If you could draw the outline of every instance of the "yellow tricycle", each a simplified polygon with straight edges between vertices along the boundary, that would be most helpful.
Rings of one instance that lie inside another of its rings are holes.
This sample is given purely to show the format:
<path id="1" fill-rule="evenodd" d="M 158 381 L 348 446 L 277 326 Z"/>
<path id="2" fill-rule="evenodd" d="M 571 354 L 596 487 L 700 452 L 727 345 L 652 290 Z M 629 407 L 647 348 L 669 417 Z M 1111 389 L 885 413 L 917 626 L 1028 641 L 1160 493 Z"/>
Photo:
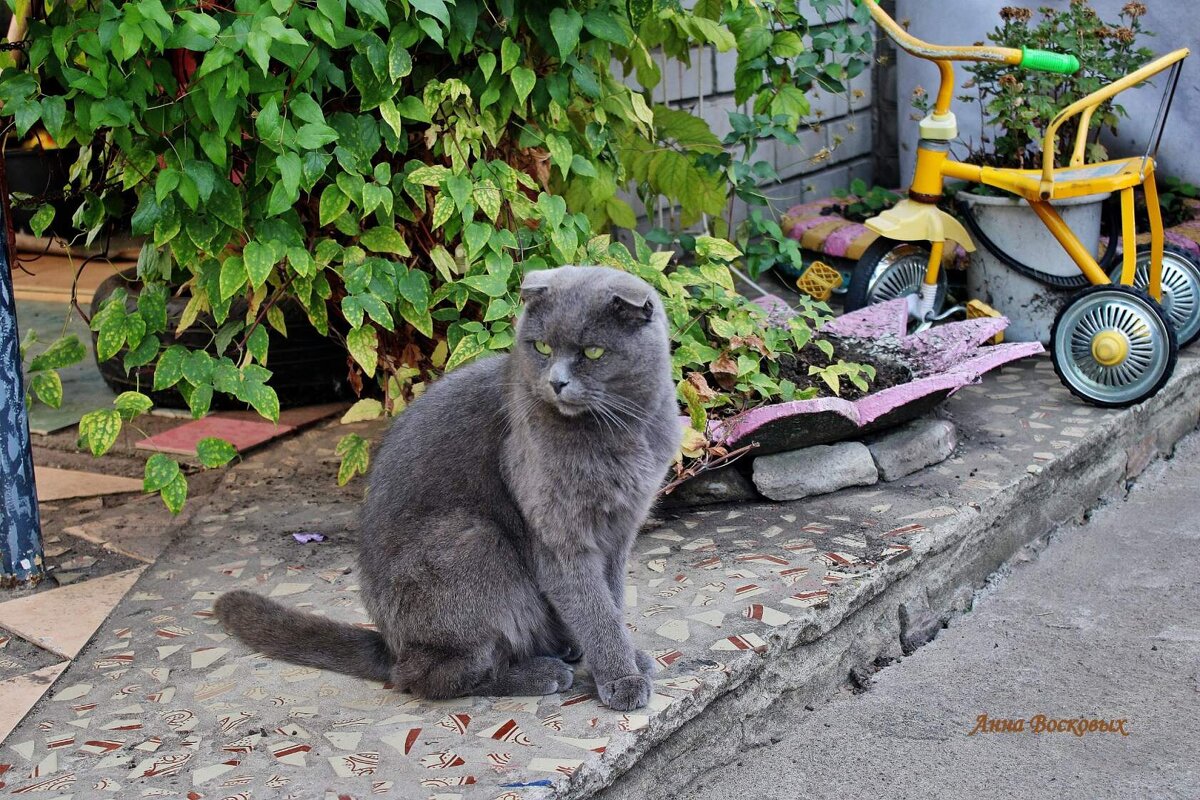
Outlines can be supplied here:
<path id="1" fill-rule="evenodd" d="M 1083 273 L 1082 288 L 1056 314 L 1049 347 L 1057 374 L 1072 393 L 1096 406 L 1123 407 L 1151 398 L 1172 375 L 1179 346 L 1200 337 L 1200 265 L 1182 252 L 1164 247 L 1164 234 L 1154 175 L 1157 147 L 1187 49 L 1175 50 L 1066 107 L 1052 120 L 1042 144 L 1042 169 L 1004 169 L 958 162 L 949 157 L 949 143 L 958 136 L 956 118 L 950 109 L 954 88 L 954 61 L 994 62 L 1072 75 L 1080 66 L 1076 56 L 1039 50 L 983 46 L 949 47 L 929 44 L 908 34 L 873 0 L 863 0 L 875 21 L 904 51 L 938 65 L 941 83 L 932 109 L 921 122 L 914 177 L 907 198 L 864 224 L 881 236 L 863 255 L 854 269 L 849 292 L 865 304 L 907 296 L 913 327 L 925 327 L 944 316 L 945 279 L 941 272 L 946 242 L 957 243 L 970 253 L 976 246 L 962 222 L 939 207 L 946 178 L 1000 188 L 1025 200 Z M 1090 119 L 1097 108 L 1120 92 L 1167 70 L 1171 70 L 1147 151 L 1143 155 L 1088 164 L 1084 158 Z M 1119 194 L 1122 258 L 1108 274 L 1062 219 L 1051 202 L 1105 193 Z M 1056 137 L 1062 124 L 1077 115 L 1080 121 L 1069 165 L 1055 165 Z M 1150 230 L 1150 247 L 1137 250 L 1133 190 L 1144 187 Z"/>

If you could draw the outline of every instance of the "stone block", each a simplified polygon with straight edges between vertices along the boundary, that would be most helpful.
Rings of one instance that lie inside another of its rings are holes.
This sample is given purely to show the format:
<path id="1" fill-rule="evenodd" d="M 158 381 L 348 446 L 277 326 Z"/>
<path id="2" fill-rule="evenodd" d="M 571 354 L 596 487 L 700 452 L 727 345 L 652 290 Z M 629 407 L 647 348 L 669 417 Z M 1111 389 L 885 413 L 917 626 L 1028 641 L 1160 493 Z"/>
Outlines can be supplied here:
<path id="1" fill-rule="evenodd" d="M 753 465 L 753 481 L 760 493 L 773 500 L 795 500 L 814 495 L 824 494 L 853 486 L 871 485 L 877 482 L 879 474 L 867 446 L 857 442 L 845 442 L 832 445 L 821 445 L 757 458 Z"/>
<path id="2" fill-rule="evenodd" d="M 662 505 L 669 507 L 758 500 L 759 496 L 751 480 L 735 468 L 731 467 L 704 472 L 681 485 L 669 494 L 662 498 Z"/>
<path id="3" fill-rule="evenodd" d="M 893 481 L 931 465 L 939 463 L 949 457 L 957 445 L 956 429 L 950 421 L 936 419 L 921 419 L 913 422 L 897 430 L 882 436 L 869 444 L 869 451 L 878 469 L 880 477 L 885 481 Z"/>

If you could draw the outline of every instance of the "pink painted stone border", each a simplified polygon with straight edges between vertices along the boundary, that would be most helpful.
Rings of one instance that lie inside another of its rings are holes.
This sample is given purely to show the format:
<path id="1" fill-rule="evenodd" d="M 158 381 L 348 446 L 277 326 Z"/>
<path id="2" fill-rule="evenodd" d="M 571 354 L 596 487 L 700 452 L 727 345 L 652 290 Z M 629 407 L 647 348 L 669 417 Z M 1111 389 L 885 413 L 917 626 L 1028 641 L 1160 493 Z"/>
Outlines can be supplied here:
<path id="1" fill-rule="evenodd" d="M 982 346 L 1009 324 L 1006 318 L 975 319 L 938 326 L 914 335 L 906 334 L 908 314 L 907 301 L 902 298 L 862 309 L 839 317 L 822 327 L 821 332 L 834 335 L 867 338 L 893 337 L 918 365 L 918 377 L 911 382 L 872 393 L 854 401 L 837 398 L 820 398 L 769 405 L 750 410 L 731 423 L 716 420 L 710 427 L 711 438 L 729 445 L 747 443 L 763 425 L 806 415 L 830 412 L 840 415 L 861 428 L 888 414 L 939 392 L 953 393 L 964 386 L 977 382 L 984 373 L 1011 361 L 1043 352 L 1042 344 L 1035 342 Z M 767 296 L 756 301 L 774 314 L 784 313 L 787 304 L 777 297 Z"/>

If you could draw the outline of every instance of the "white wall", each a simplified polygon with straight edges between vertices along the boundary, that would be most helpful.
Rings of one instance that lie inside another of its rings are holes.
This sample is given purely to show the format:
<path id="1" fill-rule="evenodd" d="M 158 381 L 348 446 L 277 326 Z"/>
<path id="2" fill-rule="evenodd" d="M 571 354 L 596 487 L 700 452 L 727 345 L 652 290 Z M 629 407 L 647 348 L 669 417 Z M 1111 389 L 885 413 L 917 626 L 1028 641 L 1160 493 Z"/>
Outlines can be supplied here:
<path id="1" fill-rule="evenodd" d="M 982 40 L 1000 22 L 998 12 L 1003 5 L 1020 5 L 1019 0 L 897 0 L 897 20 L 908 20 L 911 34 L 931 42 L 945 44 L 970 44 Z M 1195 52 L 1185 63 L 1159 153 L 1160 172 L 1200 184 L 1200 160 L 1195 146 L 1200 126 L 1200 52 Z M 1187 0 L 1144 0 L 1150 11 L 1143 21 L 1143 28 L 1158 35 L 1144 40 L 1158 55 L 1183 46 L 1200 51 L 1200 15 Z M 905 185 L 911 178 L 918 134 L 916 123 L 910 120 L 908 101 L 915 86 L 920 85 L 932 94 L 938 85 L 937 66 L 901 52 L 899 56 L 898 83 L 901 176 Z M 1110 144 L 1110 153 L 1126 155 L 1143 153 L 1158 108 L 1162 82 L 1157 86 L 1131 90 L 1120 97 L 1130 116 L 1119 125 L 1119 141 Z M 978 141 L 980 128 L 977 105 L 955 104 L 962 139 Z M 1104 20 L 1115 20 L 1126 0 L 1093 0 L 1092 5 Z M 1028 7 L 1067 7 L 1069 0 L 1029 0 Z M 956 71 L 959 86 L 967 77 L 960 67 Z"/>

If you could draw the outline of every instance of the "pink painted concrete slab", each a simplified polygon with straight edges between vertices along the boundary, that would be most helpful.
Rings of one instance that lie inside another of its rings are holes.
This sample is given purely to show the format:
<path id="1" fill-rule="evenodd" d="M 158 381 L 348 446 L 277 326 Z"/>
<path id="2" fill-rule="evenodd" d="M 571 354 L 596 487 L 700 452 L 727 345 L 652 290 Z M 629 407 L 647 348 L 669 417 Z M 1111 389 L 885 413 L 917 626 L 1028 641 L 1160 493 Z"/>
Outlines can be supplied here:
<path id="1" fill-rule="evenodd" d="M 916 410 L 952 394 L 964 386 L 977 382 L 984 373 L 1011 361 L 1044 352 L 1038 342 L 984 346 L 994 335 L 1007 327 L 1007 318 L 984 318 L 941 325 L 913 335 L 906 334 L 908 312 L 906 299 L 900 298 L 852 312 L 829 322 L 820 330 L 834 336 L 893 340 L 915 366 L 914 380 L 874 392 L 854 401 L 837 398 L 818 398 L 768 405 L 753 409 L 730 421 L 713 421 L 710 430 L 712 438 L 732 446 L 742 446 L 770 428 L 813 419 L 814 415 L 835 415 L 849 421 L 854 428 L 868 428 L 881 419 L 883 424 L 904 417 L 904 409 Z M 786 304 L 778 298 L 767 296 L 755 301 L 774 316 L 788 313 Z"/>
<path id="2" fill-rule="evenodd" d="M 268 421 L 248 419 L 217 413 L 198 420 L 190 421 L 137 442 L 136 447 L 140 449 L 182 455 L 195 455 L 196 444 L 204 438 L 217 437 L 229 441 L 241 454 L 281 436 L 287 435 L 296 429 L 290 425 L 276 425 Z"/>

